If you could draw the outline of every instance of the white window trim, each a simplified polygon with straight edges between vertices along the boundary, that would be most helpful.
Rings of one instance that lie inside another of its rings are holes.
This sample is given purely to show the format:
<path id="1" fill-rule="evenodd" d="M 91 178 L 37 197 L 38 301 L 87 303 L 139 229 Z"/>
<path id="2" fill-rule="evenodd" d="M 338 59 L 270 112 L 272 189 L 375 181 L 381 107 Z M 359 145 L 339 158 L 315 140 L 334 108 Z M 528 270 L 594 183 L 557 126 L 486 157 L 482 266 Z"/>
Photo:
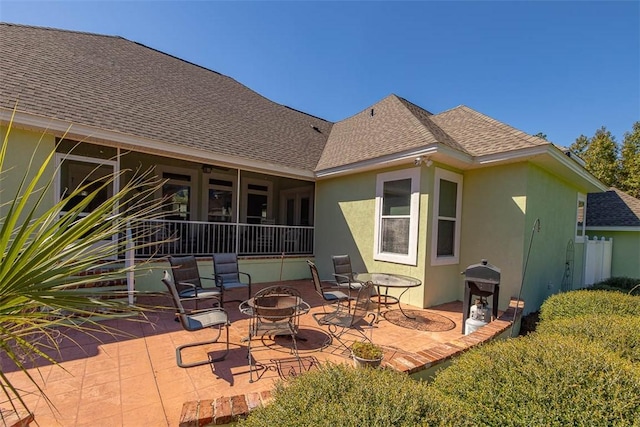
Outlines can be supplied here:
<path id="1" fill-rule="evenodd" d="M 419 224 L 420 181 L 420 168 L 412 168 L 385 173 L 378 174 L 376 182 L 375 216 L 374 239 L 374 252 L 373 257 L 375 260 L 391 262 L 410 265 L 417 265 L 417 248 Z M 408 254 L 407 255 L 384 252 L 381 251 L 382 241 L 380 234 L 381 230 L 382 208 L 384 183 L 388 181 L 395 181 L 405 179 L 411 179 L 410 221 Z"/>
<path id="2" fill-rule="evenodd" d="M 163 173 L 168 173 L 180 175 L 185 175 L 190 177 L 189 185 L 191 186 L 189 207 L 190 221 L 194 221 L 198 220 L 197 216 L 197 196 L 199 189 L 197 179 L 197 172 L 190 169 L 170 166 L 162 165 L 158 165 L 156 168 L 156 175 L 161 179 L 163 179 Z M 156 192 L 156 198 L 162 199 L 163 195 L 161 186 Z M 178 184 L 187 182 L 174 179 L 168 179 L 167 183 L 174 183 Z"/>
<path id="3" fill-rule="evenodd" d="M 54 203 L 58 203 L 61 199 L 62 184 L 61 181 L 61 165 L 64 160 L 78 161 L 98 165 L 108 166 L 113 168 L 114 178 L 112 184 L 112 191 L 114 195 L 120 190 L 120 157 L 118 152 L 117 160 L 110 160 L 83 156 L 70 154 L 58 153 L 55 154 L 54 158 L 56 170 L 56 175 L 54 183 Z M 86 216 L 87 214 L 82 213 L 78 216 Z"/>
<path id="4" fill-rule="evenodd" d="M 113 195 L 117 194 L 120 189 L 120 151 L 118 148 L 117 153 L 116 160 L 110 160 L 63 153 L 55 153 L 54 159 L 56 170 L 56 175 L 54 181 L 54 203 L 58 204 L 61 200 L 62 183 L 61 180 L 61 164 L 66 160 L 79 161 L 96 165 L 96 166 L 108 166 L 112 168 L 114 174 L 112 183 L 111 183 Z M 118 238 L 117 234 L 114 234 L 110 240 L 115 244 Z M 119 211 L 119 205 L 117 202 L 114 208 L 114 213 Z M 101 243 L 95 243 L 91 248 L 97 248 L 101 246 Z M 78 216 L 83 217 L 89 214 L 80 212 Z M 108 259 L 116 259 L 115 255 Z"/>
<path id="5" fill-rule="evenodd" d="M 575 224 L 575 243 L 584 243 L 585 239 L 586 231 L 586 224 L 587 202 L 587 196 L 583 193 L 578 193 L 577 195 L 575 216 L 574 220 Z M 582 236 L 578 236 L 578 215 L 580 202 L 584 203 L 583 213 Z"/>
<path id="6" fill-rule="evenodd" d="M 433 214 L 432 212 L 432 231 L 431 254 L 431 265 L 450 265 L 459 263 L 462 202 L 463 176 L 447 170 L 436 168 L 434 175 Z M 456 208 L 455 226 L 454 239 L 454 256 L 437 256 L 439 205 L 440 183 L 441 179 L 457 183 Z"/>

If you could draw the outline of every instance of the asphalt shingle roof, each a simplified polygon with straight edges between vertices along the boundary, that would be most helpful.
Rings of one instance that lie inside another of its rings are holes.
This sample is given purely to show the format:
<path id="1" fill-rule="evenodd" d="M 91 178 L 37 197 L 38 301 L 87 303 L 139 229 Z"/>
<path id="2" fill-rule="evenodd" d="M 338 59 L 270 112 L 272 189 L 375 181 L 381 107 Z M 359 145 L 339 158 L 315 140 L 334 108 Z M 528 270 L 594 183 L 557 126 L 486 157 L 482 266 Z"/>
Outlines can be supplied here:
<path id="1" fill-rule="evenodd" d="M 134 42 L 118 37 L 0 23 L 0 107 L 12 109 L 18 99 L 18 110 L 163 142 L 290 167 L 313 170 L 319 159 L 332 126 L 329 122 L 273 102 L 228 77 Z"/>
<path id="2" fill-rule="evenodd" d="M 588 193 L 587 200 L 586 227 L 640 227 L 640 200 L 635 198 L 620 190 L 612 187 L 610 190 L 600 193 Z"/>
<path id="3" fill-rule="evenodd" d="M 176 145 L 204 150 L 215 155 L 229 155 L 309 171 L 320 171 L 436 145 L 442 145 L 472 156 L 479 156 L 550 144 L 464 106 L 460 106 L 435 115 L 396 95 L 391 95 L 357 114 L 335 124 L 272 102 L 231 78 L 123 38 L 70 31 L 0 23 L 0 108 L 12 109 L 17 99 L 20 111 Z"/>
<path id="4" fill-rule="evenodd" d="M 466 106 L 461 106 L 435 115 L 408 101 L 395 95 L 391 95 L 381 101 L 351 117 L 335 123 L 317 167 L 317 171 L 346 165 L 412 149 L 424 148 L 433 144 L 441 144 L 473 156 L 486 155 L 551 144 L 545 140 L 525 133 L 480 113 Z"/>
<path id="5" fill-rule="evenodd" d="M 478 112 L 466 106 L 462 105 L 447 111 L 432 116 L 431 120 L 442 129 L 454 140 L 463 147 L 466 152 L 474 156 L 488 155 L 531 147 L 548 145 L 552 143 L 541 138 L 530 135 Z"/>
<path id="6" fill-rule="evenodd" d="M 438 138 L 412 114 L 403 102 L 396 95 L 391 95 L 372 106 L 351 117 L 334 124 L 323 153 L 315 170 L 321 170 L 354 163 L 404 151 L 413 148 L 438 143 Z"/>

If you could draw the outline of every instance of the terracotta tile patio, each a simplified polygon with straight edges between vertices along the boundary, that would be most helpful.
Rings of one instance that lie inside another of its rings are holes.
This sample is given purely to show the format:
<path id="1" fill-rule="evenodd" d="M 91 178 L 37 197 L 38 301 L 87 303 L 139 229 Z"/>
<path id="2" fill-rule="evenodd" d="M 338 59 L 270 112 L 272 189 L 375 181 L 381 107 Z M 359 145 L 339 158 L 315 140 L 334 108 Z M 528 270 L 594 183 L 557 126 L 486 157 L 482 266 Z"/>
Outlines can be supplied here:
<path id="1" fill-rule="evenodd" d="M 274 361 L 290 359 L 291 342 L 285 338 L 254 340 L 253 353 L 256 360 L 264 365 L 259 371 L 259 379 L 250 384 L 246 342 L 241 341 L 248 333 L 249 319 L 240 313 L 236 301 L 224 304 L 232 321 L 230 329 L 230 352 L 225 360 L 208 365 L 184 369 L 176 366 L 175 349 L 179 344 L 207 340 L 213 331 L 185 332 L 175 320 L 172 310 L 158 308 L 148 313 L 146 320 L 136 321 L 120 319 L 104 322 L 127 334 L 115 336 L 99 332 L 91 336 L 74 332 L 60 341 L 60 353 L 54 357 L 61 362 L 58 367 L 44 361 L 30 372 L 35 376 L 49 399 L 49 404 L 21 372 L 12 372 L 12 364 L 2 360 L 3 372 L 26 393 L 26 399 L 34 413 L 36 423 L 41 426 L 79 427 L 84 426 L 177 426 L 190 417 L 199 417 L 184 403 L 202 401 L 215 403 L 217 398 L 236 396 L 249 396 L 236 405 L 258 406 L 253 393 L 267 392 L 280 377 Z M 373 341 L 385 347 L 385 363 L 390 367 L 411 373 L 427 368 L 505 330 L 511 324 L 507 321 L 495 321 L 475 333 L 465 337 L 461 335 L 462 303 L 458 301 L 425 310 L 403 305 L 405 309 L 418 311 L 433 318 L 436 329 L 448 329 L 438 332 L 417 330 L 395 325 L 383 317 L 373 330 Z M 307 361 L 349 363 L 348 355 L 336 342 L 323 349 L 323 345 L 329 336 L 325 328 L 319 327 L 310 313 L 322 312 L 322 301 L 315 293 L 309 280 L 285 283 L 300 289 L 304 298 L 312 307 L 312 311 L 301 318 L 298 346 L 300 356 Z M 222 343 L 208 347 L 197 347 L 183 351 L 185 363 L 223 350 Z M 156 307 L 170 307 L 170 301 L 166 296 L 139 297 L 139 303 Z M 8 408 L 8 402 L 0 402 L 0 408 Z M 218 423 L 224 419 L 218 414 Z M 186 413 L 182 414 L 184 404 Z"/>

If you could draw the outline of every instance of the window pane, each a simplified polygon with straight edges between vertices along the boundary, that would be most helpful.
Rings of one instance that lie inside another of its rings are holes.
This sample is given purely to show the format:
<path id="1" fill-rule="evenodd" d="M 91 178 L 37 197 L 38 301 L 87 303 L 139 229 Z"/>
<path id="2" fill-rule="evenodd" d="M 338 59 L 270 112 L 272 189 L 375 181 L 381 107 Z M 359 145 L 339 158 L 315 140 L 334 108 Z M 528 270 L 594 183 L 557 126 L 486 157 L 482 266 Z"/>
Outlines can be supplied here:
<path id="1" fill-rule="evenodd" d="M 455 221 L 445 220 L 438 220 L 437 250 L 437 256 L 454 256 L 454 248 L 455 226 Z"/>
<path id="2" fill-rule="evenodd" d="M 385 182 L 383 186 L 383 210 L 382 215 L 410 215 L 411 187 L 411 179 L 402 179 L 404 180 L 390 181 Z"/>
<path id="3" fill-rule="evenodd" d="M 410 218 L 382 218 L 382 252 L 402 254 L 408 254 L 409 248 L 409 242 Z"/>
<path id="4" fill-rule="evenodd" d="M 267 218 L 267 208 L 268 198 L 266 195 L 254 194 L 247 194 L 247 223 L 252 224 L 260 224 L 262 220 Z"/>
<path id="5" fill-rule="evenodd" d="M 79 194 L 68 200 L 63 210 L 68 210 L 78 205 L 92 192 L 99 191 L 93 199 L 88 205 L 84 207 L 83 212 L 88 213 L 93 211 L 113 194 L 113 183 L 100 189 L 111 177 L 114 171 L 112 166 L 102 165 L 100 166 L 93 163 L 71 160 L 63 160 L 60 171 L 61 179 L 61 192 L 60 197 L 63 198 L 82 185 L 88 185 L 87 189 Z"/>
<path id="6" fill-rule="evenodd" d="M 168 204 L 164 205 L 164 210 L 172 211 L 171 215 L 167 216 L 167 219 L 182 220 L 189 220 L 189 205 L 190 201 L 189 198 L 190 188 L 189 186 L 167 183 L 163 185 L 163 197 L 168 197 Z"/>
<path id="7" fill-rule="evenodd" d="M 310 198 L 308 197 L 303 197 L 300 201 L 300 225 L 307 226 L 309 225 L 309 219 L 311 211 Z"/>
<path id="8" fill-rule="evenodd" d="M 231 222 L 232 190 L 227 190 L 211 189 L 210 187 L 209 193 L 208 220 L 216 222 Z"/>
<path id="9" fill-rule="evenodd" d="M 578 201 L 577 218 L 577 225 L 576 234 L 579 238 L 584 236 L 584 219 L 585 201 L 581 200 Z"/>
<path id="10" fill-rule="evenodd" d="M 439 210 L 438 215 L 441 217 L 456 218 L 457 185 L 457 183 L 441 179 L 440 182 L 439 205 Z"/>

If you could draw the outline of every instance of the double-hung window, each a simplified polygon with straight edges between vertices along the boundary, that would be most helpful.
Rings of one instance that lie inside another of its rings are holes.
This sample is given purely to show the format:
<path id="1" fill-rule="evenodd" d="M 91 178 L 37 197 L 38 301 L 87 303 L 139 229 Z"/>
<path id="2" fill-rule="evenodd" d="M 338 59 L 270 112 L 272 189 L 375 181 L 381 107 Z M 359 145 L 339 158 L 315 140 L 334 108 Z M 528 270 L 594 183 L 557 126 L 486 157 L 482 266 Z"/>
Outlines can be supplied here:
<path id="1" fill-rule="evenodd" d="M 376 211 L 374 259 L 412 265 L 417 265 L 417 242 L 419 210 L 419 168 L 401 170 L 377 175 L 376 198 Z"/>
<path id="2" fill-rule="evenodd" d="M 435 169 L 434 195 L 434 205 L 431 260 L 433 265 L 457 264 L 459 260 L 461 214 L 462 194 L 462 176 L 452 172 L 437 168 Z"/>

